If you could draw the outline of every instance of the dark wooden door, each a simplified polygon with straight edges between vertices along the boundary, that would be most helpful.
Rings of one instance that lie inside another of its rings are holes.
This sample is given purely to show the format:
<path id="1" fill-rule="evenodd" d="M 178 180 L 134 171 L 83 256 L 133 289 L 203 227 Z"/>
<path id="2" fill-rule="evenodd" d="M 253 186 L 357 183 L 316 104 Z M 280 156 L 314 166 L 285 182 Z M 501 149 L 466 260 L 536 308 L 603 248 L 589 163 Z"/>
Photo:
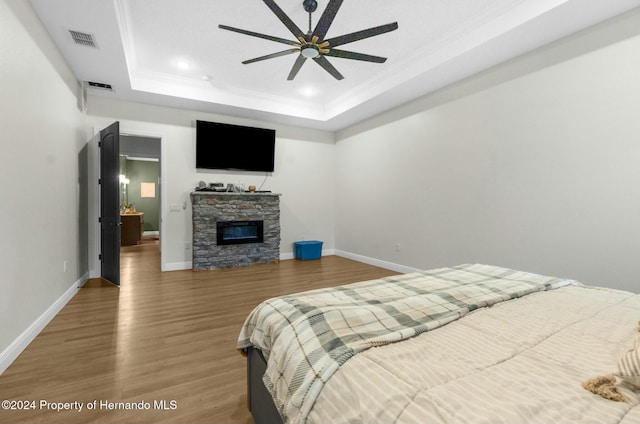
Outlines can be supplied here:
<path id="1" fill-rule="evenodd" d="M 101 251 L 101 277 L 116 285 L 120 286 L 120 242 L 121 238 L 120 227 L 119 170 L 119 122 L 115 122 L 108 127 L 100 131 L 100 195 Z"/>

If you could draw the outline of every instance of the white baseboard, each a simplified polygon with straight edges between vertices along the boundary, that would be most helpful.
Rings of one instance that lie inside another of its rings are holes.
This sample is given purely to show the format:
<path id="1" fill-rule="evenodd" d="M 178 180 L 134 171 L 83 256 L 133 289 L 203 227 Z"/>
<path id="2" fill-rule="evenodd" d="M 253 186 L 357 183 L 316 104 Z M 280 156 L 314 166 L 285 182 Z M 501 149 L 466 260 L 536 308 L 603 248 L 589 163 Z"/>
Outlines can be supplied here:
<path id="1" fill-rule="evenodd" d="M 335 255 L 343 257 L 374 266 L 402 273 L 408 273 L 418 271 L 419 269 L 377 259 L 339 250 L 335 250 Z"/>
<path id="2" fill-rule="evenodd" d="M 192 262 L 177 262 L 175 263 L 165 263 L 161 265 L 161 271 L 174 271 L 192 269 Z"/>
<path id="3" fill-rule="evenodd" d="M 164 264 L 162 271 L 172 271 L 179 270 L 192 269 L 192 262 L 184 262 L 180 263 L 170 263 Z M 282 260 L 287 260 L 294 259 L 294 252 L 286 252 L 280 254 L 279 259 Z M 335 250 L 333 249 L 322 249 L 322 256 L 335 255 Z"/>
<path id="4" fill-rule="evenodd" d="M 0 375 L 4 372 L 57 314 L 79 290 L 83 286 L 84 286 L 89 278 L 89 273 L 86 273 L 77 281 L 61 296 L 39 317 L 2 352 L 0 352 Z"/>
<path id="5" fill-rule="evenodd" d="M 295 257 L 294 252 L 288 252 L 284 253 L 280 253 L 280 260 L 284 260 L 295 259 Z M 335 250 L 333 249 L 323 249 L 321 253 L 321 256 L 326 256 L 335 255 Z"/>
<path id="6" fill-rule="evenodd" d="M 408 273 L 418 271 L 419 269 L 377 259 L 335 249 L 322 249 L 322 256 L 335 255 L 382 268 L 402 273 Z M 280 255 L 280 260 L 294 259 L 295 257 L 294 252 L 287 252 Z"/>
<path id="7" fill-rule="evenodd" d="M 419 269 L 381 260 L 335 249 L 322 249 L 322 256 L 327 256 L 334 255 L 343 257 L 382 268 L 391 270 L 402 273 L 406 273 L 418 271 Z M 192 269 L 192 262 L 177 262 L 175 263 L 167 263 L 162 265 L 162 271 L 172 271 Z M 293 252 L 280 253 L 279 260 L 287 260 L 294 259 L 295 257 Z"/>
<path id="8" fill-rule="evenodd" d="M 279 260 L 287 260 L 294 259 L 294 253 L 292 252 L 287 252 L 285 253 L 281 253 L 279 258 L 281 259 Z"/>

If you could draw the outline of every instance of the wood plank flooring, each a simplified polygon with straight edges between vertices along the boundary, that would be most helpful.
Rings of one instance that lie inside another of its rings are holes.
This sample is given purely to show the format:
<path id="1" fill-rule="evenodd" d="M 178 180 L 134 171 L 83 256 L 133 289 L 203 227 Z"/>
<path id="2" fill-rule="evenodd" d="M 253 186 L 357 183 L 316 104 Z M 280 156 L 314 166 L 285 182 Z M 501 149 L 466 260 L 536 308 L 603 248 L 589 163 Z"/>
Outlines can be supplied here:
<path id="1" fill-rule="evenodd" d="M 183 271 L 161 272 L 158 242 L 123 248 L 121 260 L 121 289 L 97 281 L 90 281 L 63 309 L 7 370 L 0 377 L 0 400 L 33 401 L 35 408 L 26 410 L 0 410 L 1 423 L 253 423 L 247 408 L 245 360 L 236 349 L 237 336 L 246 316 L 261 301 L 277 295 L 377 278 L 396 273 L 331 255 L 314 261 L 288 260 L 275 264 L 202 272 Z M 43 402 L 81 403 L 84 409 L 56 411 Z M 136 405 L 148 409 L 138 410 L 109 409 L 117 403 L 131 407 Z"/>

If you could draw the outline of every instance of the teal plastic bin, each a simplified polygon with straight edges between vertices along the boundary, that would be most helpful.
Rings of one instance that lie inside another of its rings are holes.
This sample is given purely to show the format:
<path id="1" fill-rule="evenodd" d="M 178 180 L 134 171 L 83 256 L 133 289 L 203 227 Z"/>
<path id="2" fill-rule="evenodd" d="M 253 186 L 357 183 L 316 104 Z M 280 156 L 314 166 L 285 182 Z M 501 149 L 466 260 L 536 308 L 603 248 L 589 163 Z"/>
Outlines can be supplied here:
<path id="1" fill-rule="evenodd" d="M 304 241 L 294 242 L 295 248 L 295 258 L 302 260 L 313 260 L 321 258 L 323 241 L 318 241 L 313 240 L 311 241 Z"/>

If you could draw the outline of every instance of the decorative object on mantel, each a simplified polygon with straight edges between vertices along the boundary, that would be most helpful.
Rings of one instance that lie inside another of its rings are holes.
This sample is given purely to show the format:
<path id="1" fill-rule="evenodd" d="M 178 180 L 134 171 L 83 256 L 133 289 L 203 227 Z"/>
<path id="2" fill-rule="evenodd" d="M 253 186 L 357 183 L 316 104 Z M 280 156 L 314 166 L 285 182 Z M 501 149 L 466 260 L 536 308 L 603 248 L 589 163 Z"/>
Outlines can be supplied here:
<path id="1" fill-rule="evenodd" d="M 195 191 L 221 192 L 226 192 L 227 190 L 226 186 L 223 183 L 219 182 L 206 184 L 204 181 L 200 181 L 196 187 L 195 186 Z"/>
<path id="2" fill-rule="evenodd" d="M 254 185 L 249 185 L 245 191 L 244 184 L 234 183 L 225 184 L 221 183 L 213 183 L 207 184 L 201 181 L 195 188 L 195 192 L 204 192 L 227 193 L 271 193 L 271 190 L 260 190 Z"/>
<path id="3" fill-rule="evenodd" d="M 377 63 L 384 63 L 387 58 L 342 50 L 335 49 L 335 47 L 396 30 L 398 26 L 397 22 L 370 28 L 328 39 L 325 37 L 341 5 L 344 0 L 329 0 L 327 5 L 314 30 L 311 29 L 312 15 L 318 5 L 317 0 L 303 0 L 303 9 L 309 14 L 309 31 L 305 34 L 273 0 L 263 0 L 264 2 L 295 37 L 297 41 L 290 40 L 219 24 L 219 28 L 292 46 L 290 49 L 241 62 L 247 64 L 295 53 L 299 54 L 288 76 L 287 80 L 293 80 L 308 57 L 312 59 L 336 79 L 340 80 L 344 78 L 328 60 L 325 56 L 329 56 L 356 60 Z"/>
<path id="4" fill-rule="evenodd" d="M 227 187 L 227 191 L 232 192 L 237 192 L 241 193 L 245 192 L 244 186 L 245 185 L 237 182 L 232 183 L 234 184 L 228 184 Z"/>

